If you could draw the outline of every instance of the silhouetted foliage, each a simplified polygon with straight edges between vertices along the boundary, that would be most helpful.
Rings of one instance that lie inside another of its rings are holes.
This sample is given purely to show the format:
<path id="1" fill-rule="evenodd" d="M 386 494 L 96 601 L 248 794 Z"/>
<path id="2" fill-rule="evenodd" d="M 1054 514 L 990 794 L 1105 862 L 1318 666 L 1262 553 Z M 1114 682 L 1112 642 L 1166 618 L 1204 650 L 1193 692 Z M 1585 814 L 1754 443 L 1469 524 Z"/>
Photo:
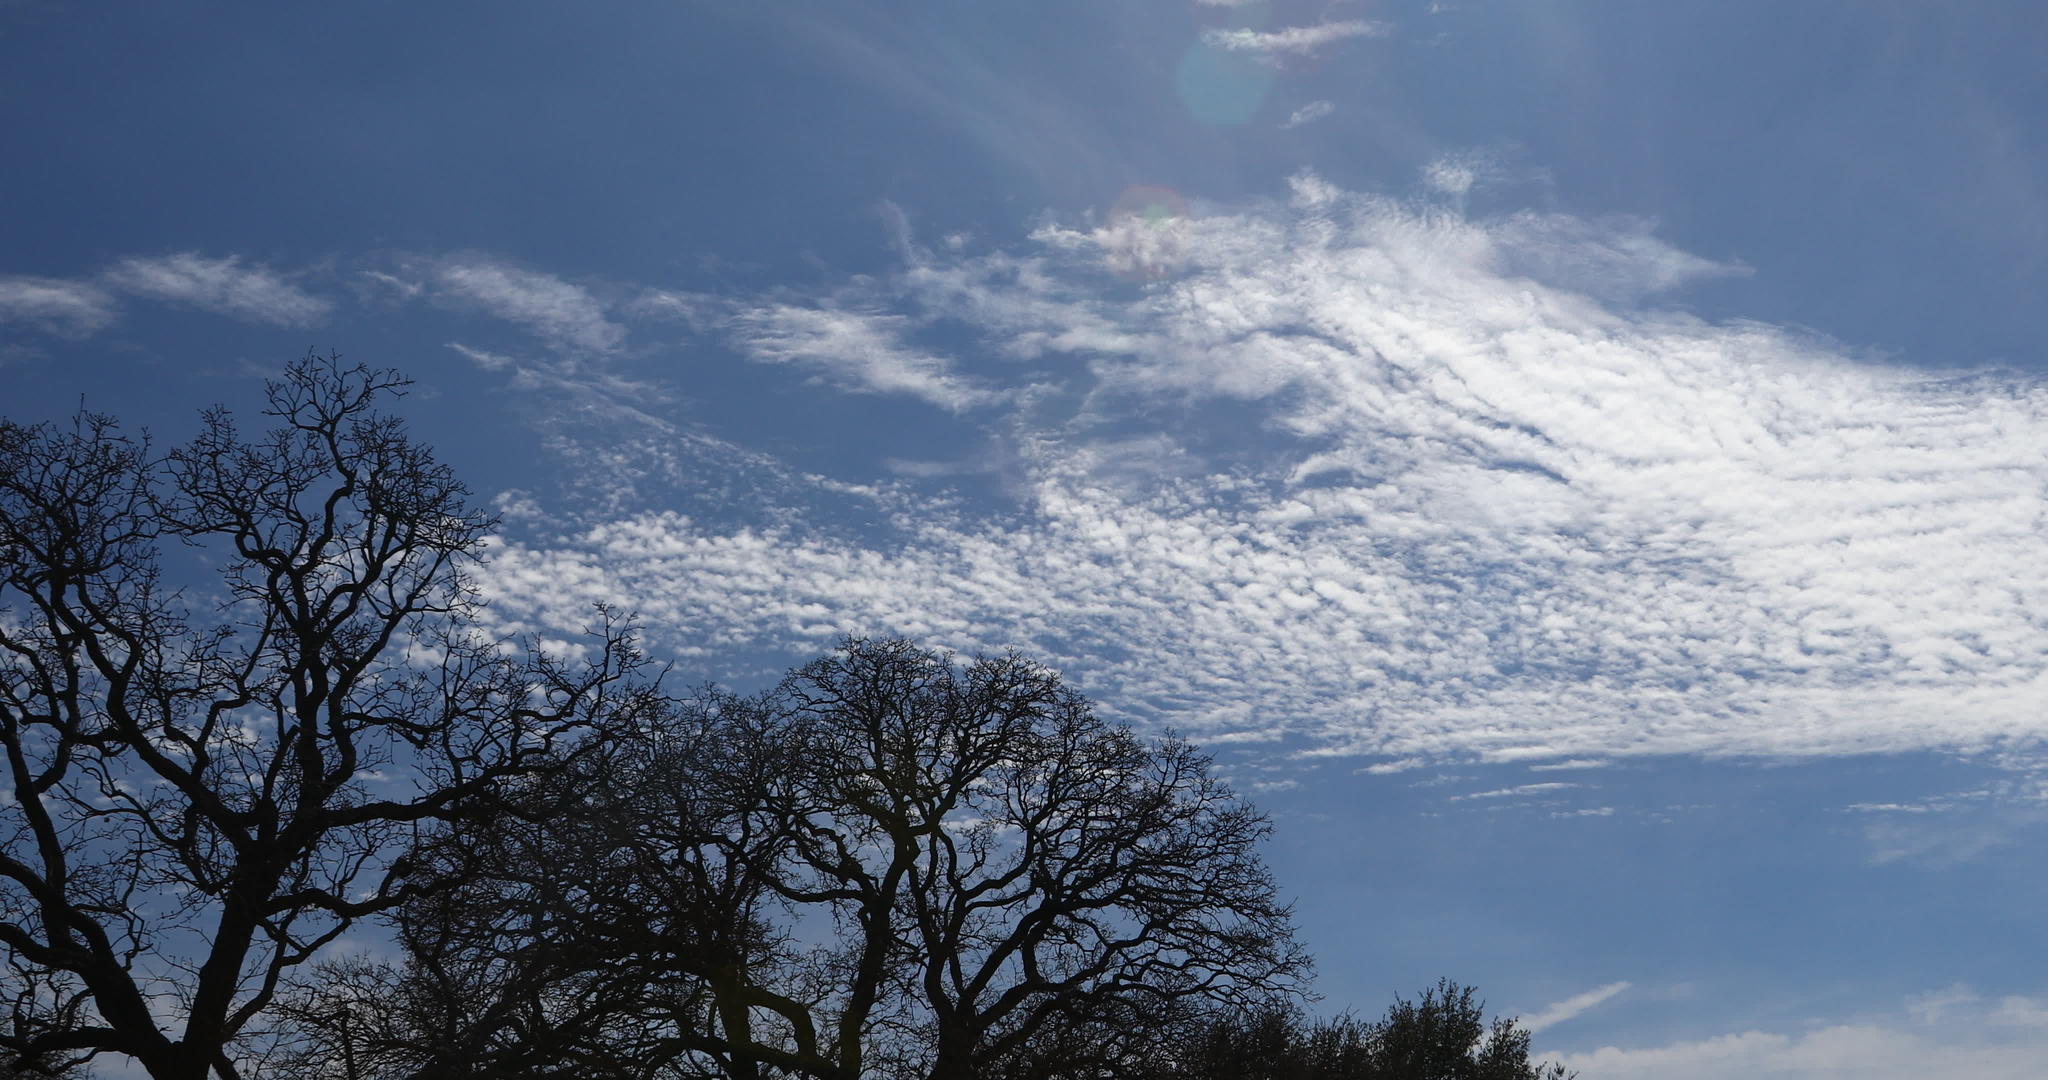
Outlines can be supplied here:
<path id="1" fill-rule="evenodd" d="M 14 1014 L 0 1048 L 30 1063 L 110 1052 L 132 1055 L 157 1080 L 236 1077 L 252 1059 L 283 979 L 359 920 L 419 899 L 423 887 L 400 857 L 423 824 L 448 818 L 509 779 L 557 767 L 652 698 L 627 678 L 642 661 L 625 632 L 608 624 L 596 632 L 585 664 L 506 647 L 476 632 L 477 600 L 465 574 L 492 522 L 466 505 L 466 488 L 374 404 L 406 385 L 401 377 L 308 356 L 267 388 L 272 432 L 245 441 L 226 410 L 207 411 L 198 439 L 161 457 L 105 417 L 82 413 L 70 428 L 0 422 L 0 739 L 11 797 L 0 803 L 0 957 Z M 164 547 L 196 546 L 218 575 L 203 604 L 189 604 L 161 568 Z"/>
<path id="2" fill-rule="evenodd" d="M 1530 1062 L 1529 1034 L 1511 1018 L 1487 1020 L 1475 990 L 1445 979 L 1415 1000 L 1397 999 L 1381 1020 L 1367 1023 L 1349 1015 L 1309 1022 L 1287 1007 L 1206 1016 L 1191 1026 L 1176 1052 L 1160 1057 L 1150 1070 L 1136 1075 L 1146 1080 L 1568 1080 L 1572 1076 L 1561 1065 Z"/>

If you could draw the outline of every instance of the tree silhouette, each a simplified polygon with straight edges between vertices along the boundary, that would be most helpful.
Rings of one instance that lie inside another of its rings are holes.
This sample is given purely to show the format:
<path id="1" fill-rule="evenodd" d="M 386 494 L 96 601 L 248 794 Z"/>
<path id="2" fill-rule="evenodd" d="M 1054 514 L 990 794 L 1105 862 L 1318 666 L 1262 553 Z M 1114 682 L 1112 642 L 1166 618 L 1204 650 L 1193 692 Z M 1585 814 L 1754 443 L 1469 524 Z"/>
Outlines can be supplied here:
<path id="1" fill-rule="evenodd" d="M 1364 1041 L 1377 1075 L 1393 1080 L 1561 1080 L 1567 1075 L 1561 1065 L 1533 1066 L 1528 1061 L 1530 1035 L 1510 1017 L 1486 1022 L 1483 1001 L 1475 1000 L 1476 989 L 1445 979 L 1415 1000 L 1397 999 L 1382 1021 L 1372 1027 Z"/>
<path id="2" fill-rule="evenodd" d="M 1512 1017 L 1488 1021 L 1475 989 L 1444 979 L 1413 1000 L 1398 997 L 1380 1020 L 1366 1023 L 1348 1014 L 1320 1021 L 1306 1021 L 1291 1008 L 1279 1007 L 1244 1012 L 1212 1013 L 1191 1024 L 1173 1051 L 1161 1055 L 1135 1077 L 1145 1080 L 1569 1080 L 1572 1075 L 1559 1064 L 1532 1063 L 1529 1059 L 1530 1036 Z"/>
<path id="3" fill-rule="evenodd" d="M 791 838 L 782 873 L 768 879 L 784 900 L 829 906 L 854 931 L 830 962 L 846 991 L 830 1008 L 836 1059 L 849 1078 L 869 1067 L 870 1031 L 904 1026 L 912 1038 L 879 1040 L 895 1067 L 939 1078 L 973 1078 L 1029 1045 L 1046 1026 L 1082 1026 L 1111 1018 L 1140 1031 L 1183 999 L 1239 1004 L 1288 990 L 1309 965 L 1256 848 L 1270 829 L 1267 820 L 1209 775 L 1209 759 L 1176 738 L 1150 742 L 1103 720 L 1050 670 L 1013 655 L 956 666 L 950 657 L 898 641 L 853 641 L 793 674 L 764 704 L 761 733 L 801 748 L 760 792 L 763 825 Z M 909 1008 L 909 1019 L 875 1023 L 892 979 Z"/>
<path id="4" fill-rule="evenodd" d="M 628 678 L 642 662 L 626 631 L 607 622 L 595 630 L 587 664 L 505 647 L 477 632 L 477 599 L 465 573 L 493 522 L 466 505 L 464 487 L 376 403 L 407 385 L 399 376 L 308 356 L 267 387 L 271 432 L 245 441 L 225 409 L 207 411 L 196 441 L 160 457 L 105 417 L 82 413 L 69 429 L 0 421 L 0 736 L 10 797 L 0 801 L 0 944 L 16 1014 L 0 1048 L 28 1064 L 108 1052 L 131 1055 L 157 1080 L 237 1077 L 286 976 L 359 920 L 415 899 L 423 887 L 400 857 L 423 824 L 449 817 L 501 783 L 568 761 L 652 699 Z M 165 547 L 195 545 L 219 574 L 203 606 L 189 603 L 164 570 Z"/>
<path id="5" fill-rule="evenodd" d="M 718 1004 L 748 1000 L 742 975 L 788 962 L 758 909 L 767 891 L 722 853 L 744 842 L 704 779 L 744 765 L 716 724 L 689 725 L 704 714 L 669 702 L 560 768 L 500 788 L 417 841 L 408 859 L 419 879 L 436 884 L 391 914 L 404 962 L 382 965 L 358 958 L 322 966 L 284 997 L 297 1043 L 277 1072 L 306 1080 L 417 1077 L 634 1077 L 728 1075 L 800 1061 L 773 1040 L 727 1038 L 720 1029 Z"/>
<path id="6" fill-rule="evenodd" d="M 1208 774 L 1208 760 L 1178 739 L 1149 741 L 1105 720 L 1046 668 L 1012 655 L 968 662 L 899 641 L 852 639 L 757 698 L 704 691 L 586 765 L 597 771 L 568 787 L 535 783 L 500 813 L 442 828 L 418 857 L 463 884 L 406 906 L 399 918 L 409 958 L 382 1000 L 413 1004 L 400 1029 L 427 1033 L 443 1017 L 462 1018 L 433 1053 L 394 1044 L 397 1075 L 589 1075 L 861 1078 L 1074 1075 L 1141 1055 L 1147 1035 L 1168 1031 L 1196 1005 L 1241 1005 L 1296 991 L 1308 964 L 1256 849 L 1268 822 Z"/>
<path id="7" fill-rule="evenodd" d="M 1041 1080 L 1263 1077 L 1272 1080 L 1562 1080 L 1563 1070 L 1528 1063 L 1528 1035 L 1448 980 L 1376 1021 L 1301 1022 L 1295 1008 L 1310 966 L 1258 851 L 1269 821 L 1211 775 L 1211 760 L 1178 738 L 1148 739 L 1105 719 L 1047 668 L 1014 654 L 961 660 L 905 641 L 851 638 L 762 694 L 663 695 L 626 628 L 601 611 L 579 662 L 483 634 L 469 571 L 491 526 L 447 469 L 375 405 L 407 384 L 398 376 L 308 356 L 267 387 L 271 432 L 245 440 L 225 410 L 207 411 L 197 440 L 161 456 L 104 417 L 82 413 L 69 428 L 0 423 L 0 976 L 0 1075 L 64 1075 L 107 1053 L 131 1056 L 156 1080 L 483 1078 Z M 339 935 L 373 917 L 394 930 L 402 961 L 326 955 Z M 173 586 L 184 546 L 214 575 L 200 605 Z"/>

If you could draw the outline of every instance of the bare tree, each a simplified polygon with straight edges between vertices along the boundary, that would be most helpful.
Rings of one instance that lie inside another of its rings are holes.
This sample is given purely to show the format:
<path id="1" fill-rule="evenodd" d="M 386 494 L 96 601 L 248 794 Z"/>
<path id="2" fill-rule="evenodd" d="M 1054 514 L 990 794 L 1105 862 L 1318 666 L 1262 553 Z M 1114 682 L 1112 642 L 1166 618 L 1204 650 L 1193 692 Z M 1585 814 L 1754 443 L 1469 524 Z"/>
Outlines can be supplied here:
<path id="1" fill-rule="evenodd" d="M 795 1062 L 782 1046 L 726 1039 L 718 1030 L 718 1001 L 746 999 L 744 972 L 775 968 L 789 959 L 759 907 L 768 894 L 749 870 L 722 855 L 747 839 L 703 783 L 735 760 L 711 709 L 678 710 L 671 705 L 634 730 L 613 731 L 604 745 L 557 770 L 502 789 L 488 806 L 423 835 L 409 859 L 422 879 L 442 882 L 391 913 L 405 959 L 396 965 L 355 961 L 325 966 L 286 996 L 302 1049 L 280 1072 L 304 1080 L 393 1080 L 412 1077 L 685 1077 L 738 1075 Z"/>
<path id="2" fill-rule="evenodd" d="M 9 1041 L 0 1044 L 0 1080 L 35 1077 L 44 1079 L 78 1077 L 90 1061 L 92 1054 L 83 1047 L 24 1056 L 9 1049 L 52 1038 L 84 1025 L 88 999 L 72 991 L 68 980 L 57 974 L 26 963 L 18 956 L 9 956 L 7 974 L 0 982 L 9 994 L 4 1032 Z"/>
<path id="3" fill-rule="evenodd" d="M 412 1075 L 810 1078 L 1100 1076 L 1142 1058 L 1148 1036 L 1173 1030 L 1195 1006 L 1244 1005 L 1297 991 L 1308 965 L 1257 851 L 1268 822 L 1208 774 L 1208 760 L 1180 740 L 1147 740 L 1102 719 L 1048 669 L 1012 655 L 967 663 L 900 641 L 851 640 L 758 698 L 704 691 L 632 739 L 614 739 L 611 754 L 572 786 L 532 785 L 502 814 L 442 829 L 418 858 L 466 884 L 406 906 L 399 918 L 409 958 L 379 998 L 406 1013 L 392 1042 Z M 406 1038 L 446 1047 L 423 1055 Z"/>
<path id="4" fill-rule="evenodd" d="M 794 748 L 759 784 L 756 832 L 784 838 L 779 872 L 764 879 L 790 905 L 830 909 L 845 934 L 819 957 L 836 991 L 811 1010 L 820 1055 L 844 1078 L 889 1073 L 972 1080 L 1018 1055 L 1057 1045 L 1050 1035 L 1112 1021 L 1131 1037 L 1170 1015 L 1180 1002 L 1245 1003 L 1294 990 L 1309 965 L 1256 848 L 1270 828 L 1266 819 L 1209 774 L 1209 759 L 1178 739 L 1149 740 L 1102 719 L 1052 672 L 1015 654 L 956 665 L 952 657 L 903 642 L 854 639 L 794 674 L 761 702 L 750 741 Z"/>
<path id="5" fill-rule="evenodd" d="M 104 417 L 83 414 L 69 429 L 0 422 L 0 735 L 9 785 L 0 806 L 0 944 L 15 990 L 64 1023 L 20 1023 L 0 1035 L 0 1048 L 30 1062 L 70 1053 L 130 1055 L 158 1080 L 234 1077 L 284 978 L 359 920 L 402 904 L 424 887 L 401 857 L 422 825 L 455 813 L 499 784 L 570 758 L 596 728 L 631 717 L 651 696 L 628 677 L 641 662 L 626 631 L 605 621 L 578 663 L 492 642 L 477 631 L 478 600 L 466 574 L 493 522 L 465 504 L 466 488 L 375 404 L 407 385 L 401 377 L 308 356 L 267 388 L 272 432 L 244 441 L 227 411 L 207 411 L 197 440 L 160 458 Z M 219 576 L 203 608 L 170 586 L 163 551 L 171 541 L 195 547 Z"/>

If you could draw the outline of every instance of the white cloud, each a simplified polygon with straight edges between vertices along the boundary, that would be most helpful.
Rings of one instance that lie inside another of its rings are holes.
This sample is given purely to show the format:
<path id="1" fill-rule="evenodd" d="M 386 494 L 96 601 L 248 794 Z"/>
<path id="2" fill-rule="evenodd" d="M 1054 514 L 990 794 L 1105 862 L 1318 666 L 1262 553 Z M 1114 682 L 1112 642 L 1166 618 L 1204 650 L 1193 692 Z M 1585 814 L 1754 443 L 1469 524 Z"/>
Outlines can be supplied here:
<path id="1" fill-rule="evenodd" d="M 2048 1014 L 2043 1000 L 2009 995 L 1993 1005 L 1962 986 L 1908 1001 L 1902 1013 L 1822 1025 L 1793 1033 L 1752 1030 L 1646 1048 L 1605 1047 L 1587 1052 L 1542 1054 L 1585 1076 L 1609 1080 L 1719 1080 L 1733 1076 L 1786 1080 L 1831 1080 L 1842 1076 L 1866 1080 L 1926 1080 L 1931 1077 L 1977 1080 L 2037 1080 L 2048 1057 Z"/>
<path id="2" fill-rule="evenodd" d="M 1003 396 L 953 372 L 951 360 L 906 345 L 900 338 L 910 321 L 905 316 L 776 304 L 740 310 L 731 321 L 734 341 L 753 359 L 764 362 L 798 364 L 847 389 L 862 392 L 908 395 L 957 412 L 1001 401 Z"/>
<path id="3" fill-rule="evenodd" d="M 15 322 L 30 324 L 46 332 L 65 337 L 84 337 L 114 322 L 116 315 L 113 298 L 104 290 L 87 282 L 28 276 L 0 276 L 0 323 Z"/>
<path id="4" fill-rule="evenodd" d="M 1451 801 L 1461 801 L 1510 797 L 1547 793 L 1578 788 L 1583 786 L 1575 783 L 1559 782 L 1545 782 L 1528 784 L 1451 796 Z"/>
<path id="5" fill-rule="evenodd" d="M 706 328 L 712 321 L 717 305 L 711 298 L 698 294 L 656 289 L 646 289 L 623 306 L 625 313 L 637 318 L 680 322 L 694 329 Z"/>
<path id="6" fill-rule="evenodd" d="M 1230 51 L 1256 52 L 1270 55 L 1289 54 L 1307 54 L 1334 42 L 1357 37 L 1382 36 L 1388 31 L 1384 24 L 1358 20 L 1343 20 L 1265 31 L 1243 28 L 1207 28 L 1202 33 L 1202 40 L 1210 46 Z"/>
<path id="7" fill-rule="evenodd" d="M 1529 216 L 1463 222 L 1301 177 L 1292 201 L 1181 217 L 1172 273 L 1146 285 L 1119 279 L 1114 230 L 1049 224 L 1018 252 L 911 252 L 902 273 L 840 293 L 746 305 L 733 330 L 758 359 L 799 364 L 848 389 L 910 393 L 952 409 L 1004 405 L 1006 510 L 995 512 L 902 478 L 860 489 L 864 535 L 793 504 L 772 521 L 733 527 L 678 511 L 628 513 L 502 547 L 495 563 L 507 617 L 574 628 L 597 598 L 641 609 L 669 642 L 695 649 L 813 650 L 841 630 L 914 634 L 963 648 L 1017 645 L 1062 666 L 1109 707 L 1201 736 L 1288 731 L 1305 750 L 1439 761 L 1694 754 L 1780 757 L 1923 749 L 1987 749 L 2048 733 L 2048 386 L 2016 375 L 1933 372 L 1863 363 L 1812 337 L 1752 323 L 1715 324 L 1641 305 L 1641 298 L 1726 269 L 1658 242 L 1642 223 Z M 915 332 L 944 318 L 963 346 L 943 357 L 916 347 Z M 1002 388 L 1024 360 L 1047 389 Z"/>
<path id="8" fill-rule="evenodd" d="M 494 372 L 501 372 L 513 367 L 516 362 L 510 357 L 465 345 L 457 342 L 448 342 L 446 346 L 484 370 Z"/>
<path id="9" fill-rule="evenodd" d="M 1879 822 L 1865 827 L 1870 862 L 1875 865 L 1908 862 L 1937 866 L 1951 866 L 1973 861 L 1995 850 L 2018 842 L 2027 834 L 2037 832 L 2042 822 L 2038 814 L 2018 816 L 2001 809 L 1962 820 L 1932 819 L 1899 819 Z M 1905 806 L 1898 810 L 1911 813 Z"/>
<path id="10" fill-rule="evenodd" d="M 1452 158 L 1441 158 L 1428 163 L 1423 170 L 1423 180 L 1429 188 L 1443 194 L 1459 197 L 1467 196 L 1479 179 L 1479 172 L 1471 162 Z"/>
<path id="11" fill-rule="evenodd" d="M 619 373 L 607 358 L 572 349 L 533 356 L 507 355 L 451 341 L 446 346 L 484 371 L 503 376 L 509 389 L 523 393 L 522 405 L 545 444 L 569 466 L 567 475 L 580 503 L 597 503 L 616 510 L 645 499 L 645 484 L 655 472 L 674 466 L 661 464 L 694 438 L 666 415 L 675 397 L 667 385 Z M 538 504 L 527 498 L 513 518 L 540 518 Z"/>
<path id="12" fill-rule="evenodd" d="M 1905 1012 L 1919 1023 L 1934 1024 L 1942 1021 L 1957 1007 L 1974 1006 L 1981 1002 L 1981 996 L 1965 984 L 1956 983 L 1945 989 L 1908 997 L 1905 1003 Z"/>
<path id="13" fill-rule="evenodd" d="M 306 293 L 270 267 L 260 264 L 245 265 L 239 256 L 209 258 L 193 251 L 161 256 L 137 256 L 120 260 L 104 274 L 105 280 L 119 289 L 160 301 L 192 307 L 243 320 L 289 327 L 314 325 L 322 322 L 333 308 L 331 301 Z"/>
<path id="14" fill-rule="evenodd" d="M 492 501 L 493 507 L 501 517 L 513 520 L 535 520 L 543 517 L 545 512 L 541 505 L 526 492 L 519 489 L 510 489 L 495 496 Z"/>
<path id="15" fill-rule="evenodd" d="M 1536 1013 L 1519 1018 L 1521 1027 L 1530 1032 L 1535 1033 L 1569 1020 L 1608 1001 L 1631 988 L 1634 983 L 1627 981 L 1615 981 L 1551 1004 Z"/>
<path id="16" fill-rule="evenodd" d="M 1335 111 L 1335 105 L 1325 99 L 1311 102 L 1296 109 L 1290 115 L 1280 126 L 1284 129 L 1290 129 L 1302 126 L 1329 115 Z"/>
<path id="17" fill-rule="evenodd" d="M 521 326 L 558 348 L 601 354 L 617 348 L 624 340 L 625 330 L 607 316 L 609 305 L 586 288 L 546 273 L 525 269 L 488 256 L 465 256 L 440 259 L 429 266 L 437 294 L 480 309 Z"/>
<path id="18" fill-rule="evenodd" d="M 421 281 L 375 269 L 357 271 L 353 281 L 354 290 L 361 299 L 374 302 L 401 303 L 417 299 L 425 292 L 425 286 Z"/>
<path id="19" fill-rule="evenodd" d="M 1747 274 L 1745 267 L 1712 261 L 1677 250 L 1653 236 L 1653 222 L 1625 216 L 1593 221 L 1562 214 L 1521 213 L 1496 224 L 1488 230 L 1502 258 L 1502 269 L 1601 298 L 1626 302 L 1709 278 Z M 1470 176 L 1431 177 L 1432 185 L 1465 184 L 1453 194 L 1469 190 Z"/>
<path id="20" fill-rule="evenodd" d="M 2048 1030 L 2048 1000 L 2019 996 L 2006 996 L 2000 1000 L 1998 1007 L 1988 1018 L 1996 1025 Z"/>

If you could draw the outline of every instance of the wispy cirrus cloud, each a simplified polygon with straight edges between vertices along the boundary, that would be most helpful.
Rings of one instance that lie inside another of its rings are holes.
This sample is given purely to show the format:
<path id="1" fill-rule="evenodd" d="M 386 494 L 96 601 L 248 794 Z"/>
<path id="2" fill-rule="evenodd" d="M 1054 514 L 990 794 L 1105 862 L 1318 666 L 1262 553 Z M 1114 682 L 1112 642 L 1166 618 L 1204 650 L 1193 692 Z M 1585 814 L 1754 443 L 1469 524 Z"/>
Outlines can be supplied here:
<path id="1" fill-rule="evenodd" d="M 1218 49 L 1273 55 L 1299 55 L 1308 54 L 1336 42 L 1353 38 L 1382 36 L 1388 32 L 1384 24 L 1360 20 L 1342 20 L 1271 30 L 1258 30 L 1247 28 L 1207 28 L 1202 33 L 1203 43 Z"/>
<path id="2" fill-rule="evenodd" d="M 208 257 L 194 251 L 157 256 L 135 256 L 121 259 L 105 272 L 102 280 L 117 289 L 158 301 L 191 307 L 246 321 L 286 327 L 318 325 L 332 310 L 333 304 L 300 288 L 279 272 L 261 263 L 245 263 L 240 256 Z"/>
<path id="3" fill-rule="evenodd" d="M 591 353 L 606 353 L 619 347 L 626 340 L 625 328 L 610 318 L 610 303 L 585 287 L 549 273 L 528 269 L 488 255 L 459 255 L 427 260 L 416 270 L 431 283 L 435 295 L 445 301 L 473 307 L 527 329 L 553 346 Z"/>
<path id="4" fill-rule="evenodd" d="M 1325 100 L 1317 100 L 1295 109 L 1280 126 L 1284 129 L 1291 129 L 1300 127 L 1326 117 L 1335 111 L 1335 104 Z"/>
<path id="5" fill-rule="evenodd" d="M 683 294 L 648 292 L 622 302 L 614 296 L 633 296 L 634 290 L 583 284 L 488 253 L 462 252 L 436 255 L 403 253 L 376 257 L 354 276 L 364 301 L 398 304 L 422 302 L 463 314 L 480 315 L 516 326 L 533 340 L 528 348 L 507 350 L 449 340 L 447 347 L 480 369 L 504 377 L 508 389 L 523 392 L 523 410 L 543 441 L 570 464 L 581 502 L 617 508 L 640 496 L 651 473 L 667 468 L 654 463 L 670 455 L 659 447 L 688 442 L 670 414 L 677 397 L 669 384 L 629 373 L 622 366 L 633 319 L 676 318 Z"/>
<path id="6" fill-rule="evenodd" d="M 62 337 L 84 337 L 110 325 L 117 316 L 115 301 L 107 291 L 89 282 L 43 277 L 8 275 L 0 277 L 0 323 L 23 323 Z"/>
<path id="7" fill-rule="evenodd" d="M 1535 1013 L 1519 1018 L 1521 1027 L 1532 1033 L 1537 1033 L 1556 1025 L 1570 1020 L 1610 1000 L 1632 988 L 1634 984 L 1629 981 L 1617 981 L 1603 985 L 1554 1003 Z"/>
<path id="8" fill-rule="evenodd" d="M 517 357 L 474 347 L 458 342 L 449 342 L 446 346 L 484 371 L 507 374 L 512 389 L 537 393 L 548 403 L 545 412 L 549 426 L 565 421 L 594 422 L 616 438 L 623 429 L 638 435 L 672 435 L 677 429 L 670 420 L 649 410 L 668 403 L 672 396 L 665 386 L 619 373 L 603 363 L 589 363 L 577 357 L 548 356 L 539 358 Z"/>
<path id="9" fill-rule="evenodd" d="M 2048 736 L 2048 505 L 2048 386 L 2013 374 L 1933 372 L 1856 362 L 1831 343 L 1765 325 L 1707 323 L 1646 302 L 1663 291 L 1729 268 L 1669 248 L 1637 221 L 1457 220 L 1299 177 L 1290 200 L 1181 219 L 1169 276 L 1141 287 L 1117 276 L 1114 230 L 1049 224 L 1022 249 L 911 254 L 901 273 L 858 294 L 761 301 L 738 333 L 777 358 L 848 378 L 886 357 L 914 356 L 902 386 L 1000 388 L 1027 359 L 1043 387 L 1004 403 L 1006 509 L 926 481 L 858 478 L 865 532 L 793 506 L 770 523 L 735 529 L 673 509 L 638 511 L 503 545 L 494 563 L 508 618 L 574 627 L 593 599 L 626 604 L 688 647 L 811 650 L 841 631 L 905 633 L 964 648 L 1020 645 L 1058 664 L 1129 716 L 1207 736 L 1294 735 L 1313 753 L 1365 755 L 1416 766 L 1449 758 L 1518 761 L 1671 753 L 1773 757 L 1990 746 Z M 969 328 L 971 340 L 944 366 L 915 340 L 937 318 Z"/>
<path id="10" fill-rule="evenodd" d="M 733 341 L 745 354 L 757 361 L 798 365 L 839 386 L 856 392 L 909 395 L 957 413 L 1003 400 L 1003 395 L 955 372 L 951 360 L 905 343 L 901 338 L 909 320 L 901 315 L 778 303 L 741 309 L 730 320 Z"/>
<path id="11" fill-rule="evenodd" d="M 2000 849 L 2037 841 L 2048 818 L 2041 810 L 2038 793 L 2032 797 L 1986 796 L 1979 810 L 1963 815 L 1942 815 L 1940 811 L 1909 804 L 1865 804 L 1864 811 L 1878 818 L 1863 828 L 1869 860 L 1874 866 L 1904 862 L 1936 867 L 1951 867 L 1986 858 Z"/>
<path id="12" fill-rule="evenodd" d="M 1565 790 L 1580 788 L 1580 784 L 1564 782 L 1544 782 L 1527 784 L 1450 796 L 1450 801 L 1461 801 L 1515 797 L 1551 794 Z"/>
<path id="13" fill-rule="evenodd" d="M 1494 225 L 1494 237 L 1503 255 L 1502 269 L 1605 300 L 1629 303 L 1706 279 L 1747 275 L 1745 266 L 1706 259 L 1671 247 L 1654 236 L 1654 222 L 1634 217 L 1615 217 L 1596 221 L 1564 214 L 1521 212 Z M 1469 167 L 1460 175 L 1455 165 L 1438 161 L 1425 170 L 1428 183 L 1446 194 L 1464 195 L 1474 179 Z"/>

